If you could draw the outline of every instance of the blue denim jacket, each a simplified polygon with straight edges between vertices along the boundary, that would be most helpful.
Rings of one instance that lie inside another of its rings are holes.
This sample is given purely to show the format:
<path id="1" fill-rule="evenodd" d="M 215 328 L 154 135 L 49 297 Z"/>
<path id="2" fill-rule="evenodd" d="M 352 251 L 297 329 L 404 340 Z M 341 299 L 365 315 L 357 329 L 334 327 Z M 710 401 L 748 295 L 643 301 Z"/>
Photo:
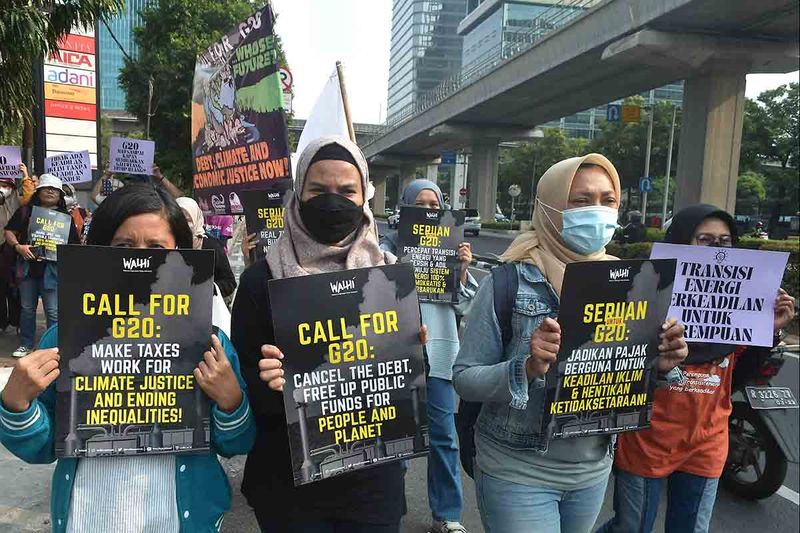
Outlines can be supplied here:
<path id="1" fill-rule="evenodd" d="M 512 340 L 507 346 L 503 346 L 501 330 L 494 308 L 494 290 L 492 277 L 487 275 L 481 283 L 466 319 L 467 323 L 460 349 L 453 369 L 455 390 L 465 401 L 484 402 L 476 424 L 477 431 L 487 438 L 513 449 L 543 451 L 547 449 L 546 429 L 542 423 L 545 407 L 545 380 L 541 378 L 528 382 L 525 370 L 531 336 L 545 318 L 558 316 L 559 300 L 551 285 L 536 266 L 525 263 L 517 263 L 519 285 L 512 315 Z"/>

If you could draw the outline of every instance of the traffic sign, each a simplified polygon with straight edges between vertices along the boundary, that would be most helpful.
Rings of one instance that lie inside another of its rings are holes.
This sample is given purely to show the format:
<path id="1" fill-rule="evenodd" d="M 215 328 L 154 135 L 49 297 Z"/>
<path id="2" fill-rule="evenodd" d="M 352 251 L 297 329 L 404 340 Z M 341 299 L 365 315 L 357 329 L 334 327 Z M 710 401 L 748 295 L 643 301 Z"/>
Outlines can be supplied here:
<path id="1" fill-rule="evenodd" d="M 621 111 L 622 121 L 627 124 L 628 123 L 637 123 L 640 121 L 641 113 L 641 108 L 637 105 L 621 105 Z"/>
<path id="2" fill-rule="evenodd" d="M 459 192 L 460 196 L 464 197 L 467 196 L 468 192 L 468 190 L 466 187 L 462 187 Z"/>
<path id="3" fill-rule="evenodd" d="M 639 186 L 640 192 L 651 192 L 652 190 L 652 178 L 650 177 L 641 177 L 640 179 Z"/>
<path id="4" fill-rule="evenodd" d="M 622 106 L 619 104 L 607 104 L 607 116 L 606 118 L 608 122 L 620 122 L 621 110 Z"/>
<path id="5" fill-rule="evenodd" d="M 456 151 L 446 151 L 441 153 L 441 165 L 452 165 L 456 164 Z"/>
<path id="6" fill-rule="evenodd" d="M 293 83 L 293 77 L 291 71 L 286 66 L 281 66 L 279 72 L 283 92 L 286 93 L 291 92 L 292 87 Z"/>
<path id="7" fill-rule="evenodd" d="M 512 198 L 516 198 L 517 197 L 521 194 L 521 190 L 520 186 L 516 184 L 511 184 L 508 189 L 508 193 Z"/>

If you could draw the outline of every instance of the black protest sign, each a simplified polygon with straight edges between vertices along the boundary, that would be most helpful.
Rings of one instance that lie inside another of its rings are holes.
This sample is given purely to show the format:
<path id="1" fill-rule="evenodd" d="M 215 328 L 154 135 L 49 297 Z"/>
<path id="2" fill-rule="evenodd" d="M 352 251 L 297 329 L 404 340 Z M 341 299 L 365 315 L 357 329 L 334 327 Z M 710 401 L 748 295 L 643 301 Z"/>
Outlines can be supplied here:
<path id="1" fill-rule="evenodd" d="M 295 485 L 301 485 L 344 473 L 419 455 L 427 451 L 424 361 L 419 337 L 420 317 L 412 270 L 409 265 L 392 265 L 269 281 L 269 289 L 276 342 L 284 354 L 283 367 L 285 373 L 284 398 Z"/>
<path id="2" fill-rule="evenodd" d="M 71 219 L 70 215 L 38 206 L 33 206 L 31 213 L 28 229 L 28 242 L 32 249 L 33 254 L 38 258 L 48 261 L 57 261 L 57 246 L 68 243 L 71 226 Z"/>
<path id="3" fill-rule="evenodd" d="M 657 377 L 656 364 L 661 327 L 667 315 L 675 274 L 675 260 L 629 260 L 619 261 L 580 262 L 567 264 L 557 319 L 561 328 L 561 342 L 557 364 L 551 365 L 547 378 L 547 405 L 545 417 L 550 419 L 548 429 L 552 438 L 576 437 L 631 431 L 649 427 L 652 408 L 652 395 Z"/>
<path id="4" fill-rule="evenodd" d="M 400 261 L 414 265 L 416 285 L 420 301 L 448 303 L 457 303 L 460 272 L 460 263 L 458 259 L 458 246 L 464 239 L 464 231 L 463 227 L 465 215 L 463 211 L 435 210 L 413 207 L 402 207 L 399 220 L 397 253 Z"/>
<path id="5" fill-rule="evenodd" d="M 61 246 L 59 250 L 59 341 L 61 373 L 57 381 L 55 448 L 57 457 L 83 457 L 195 452 L 208 451 L 210 435 L 209 401 L 194 379 L 193 372 L 210 343 L 214 259 L 212 251 L 192 250 L 137 249 L 82 246 Z"/>
<path id="6" fill-rule="evenodd" d="M 283 204 L 285 195 L 291 188 L 292 184 L 290 180 L 283 180 L 274 187 L 260 190 L 241 191 L 240 196 L 244 208 L 247 233 L 257 235 L 258 241 L 256 248 L 252 251 L 252 255 L 256 260 L 264 257 L 269 247 L 277 241 L 284 229 L 284 209 Z"/>

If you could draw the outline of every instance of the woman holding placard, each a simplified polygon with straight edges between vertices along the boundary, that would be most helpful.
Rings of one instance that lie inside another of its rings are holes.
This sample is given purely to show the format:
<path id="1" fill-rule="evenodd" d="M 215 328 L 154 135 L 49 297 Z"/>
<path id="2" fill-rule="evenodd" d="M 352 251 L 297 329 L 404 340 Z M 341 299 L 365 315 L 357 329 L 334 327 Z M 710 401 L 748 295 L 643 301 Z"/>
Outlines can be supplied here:
<path id="1" fill-rule="evenodd" d="M 423 322 L 428 328 L 429 335 L 425 350 L 429 368 L 426 381 L 430 450 L 428 461 L 428 497 L 432 515 L 431 533 L 465 532 L 465 528 L 460 523 L 463 506 L 463 492 L 459 462 L 459 450 L 455 423 L 456 397 L 452 382 L 452 369 L 459 347 L 457 315 L 463 315 L 475 294 L 477 283 L 467 270 L 473 258 L 469 242 L 462 242 L 458 248 L 458 257 L 461 264 L 458 304 L 421 302 L 420 306 Z M 442 192 L 436 184 L 428 180 L 413 180 L 401 194 L 401 209 L 406 206 L 437 210 L 445 208 Z M 397 231 L 381 237 L 381 248 L 397 255 Z"/>
<path id="2" fill-rule="evenodd" d="M 495 308 L 494 276 L 485 276 L 472 304 L 454 371 L 454 388 L 464 400 L 484 403 L 475 425 L 475 475 L 477 495 L 483 524 L 488 533 L 568 532 L 585 533 L 593 527 L 602 504 L 612 462 L 610 437 L 595 436 L 547 441 L 546 429 L 539 424 L 545 404 L 545 374 L 557 358 L 561 342 L 561 326 L 556 319 L 566 264 L 581 261 L 614 260 L 604 252 L 617 227 L 620 187 L 617 171 L 608 159 L 596 153 L 557 162 L 539 179 L 532 230 L 519 235 L 501 258 L 514 264 L 518 285 L 515 295 L 505 300 L 510 307 L 511 340 L 505 344 Z M 663 323 L 657 367 L 661 373 L 673 369 L 687 354 L 682 327 L 672 320 Z M 505 287 L 499 287 L 499 294 L 506 294 Z"/>
<path id="3" fill-rule="evenodd" d="M 59 459 L 54 473 L 51 499 L 52 527 L 55 532 L 139 533 L 143 531 L 218 531 L 231 500 L 227 477 L 217 458 L 217 453 L 226 457 L 247 453 L 255 440 L 255 427 L 244 382 L 241 377 L 237 353 L 224 333 L 220 332 L 210 338 L 210 347 L 194 372 L 194 378 L 211 401 L 211 449 L 205 454 L 173 455 L 168 454 L 76 459 Z M 54 461 L 54 425 L 55 381 L 59 374 L 58 330 L 56 326 L 46 332 L 37 351 L 33 352 L 15 367 L 0 398 L 0 441 L 13 453 L 29 463 L 50 463 Z M 192 247 L 192 236 L 180 208 L 170 195 L 147 184 L 131 184 L 111 194 L 95 212 L 88 239 L 90 245 L 170 249 Z"/>
<path id="4" fill-rule="evenodd" d="M 5 227 L 5 239 L 7 244 L 12 247 L 19 257 L 17 261 L 21 303 L 20 330 L 21 344 L 13 353 L 13 357 L 24 357 L 33 350 L 36 330 L 36 311 L 40 297 L 43 302 L 48 328 L 53 326 L 57 321 L 58 314 L 57 297 L 58 276 L 57 263 L 38 256 L 29 241 L 29 229 L 33 207 L 40 207 L 63 213 L 69 221 L 70 226 L 68 240 L 69 244 L 79 244 L 80 240 L 76 227 L 68 213 L 64 198 L 63 185 L 60 179 L 50 174 L 42 174 L 34 194 L 29 204 L 19 208 Z"/>
<path id="5" fill-rule="evenodd" d="M 693 531 L 699 533 L 708 532 L 720 475 L 725 465 L 729 440 L 729 417 L 732 411 L 731 395 L 734 371 L 752 374 L 769 354 L 769 349 L 721 344 L 689 343 L 689 355 L 681 367 L 685 381 L 656 389 L 650 429 L 620 435 L 615 463 L 615 516 L 600 530 L 604 532 L 628 532 L 647 533 L 653 531 L 662 489 L 666 484 L 668 501 L 665 521 L 666 531 Z M 731 247 L 737 244 L 736 225 L 732 215 L 712 205 L 699 204 L 685 208 L 676 214 L 667 232 L 665 243 L 700 246 Z M 780 341 L 779 332 L 794 318 L 794 299 L 781 289 L 774 304 L 775 345 Z"/>

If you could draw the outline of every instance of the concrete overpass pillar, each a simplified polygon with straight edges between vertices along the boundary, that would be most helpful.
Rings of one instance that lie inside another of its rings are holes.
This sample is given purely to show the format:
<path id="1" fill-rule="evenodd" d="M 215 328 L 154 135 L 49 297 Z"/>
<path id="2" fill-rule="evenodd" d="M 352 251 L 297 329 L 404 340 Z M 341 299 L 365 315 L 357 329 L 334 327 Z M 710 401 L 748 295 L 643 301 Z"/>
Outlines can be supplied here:
<path id="1" fill-rule="evenodd" d="M 487 143 L 473 146 L 468 169 L 470 207 L 478 209 L 482 220 L 488 222 L 494 222 L 494 215 L 497 203 L 497 189 L 499 161 L 498 156 L 498 145 L 494 143 Z"/>
<path id="2" fill-rule="evenodd" d="M 387 177 L 373 177 L 373 184 L 375 189 L 375 193 L 373 198 L 372 211 L 377 214 L 382 214 L 385 212 L 386 202 L 386 191 Z"/>
<path id="3" fill-rule="evenodd" d="M 676 181 L 675 211 L 693 203 L 703 202 L 713 204 L 731 213 L 735 210 L 745 96 L 745 70 L 715 70 L 687 79 L 684 86 L 683 108 Z"/>
<path id="4" fill-rule="evenodd" d="M 428 164 L 426 171 L 426 179 L 434 183 L 438 183 L 438 164 Z"/>
<path id="5" fill-rule="evenodd" d="M 398 198 L 398 206 L 400 205 L 400 201 L 403 192 L 408 185 L 417 178 L 415 166 L 410 166 L 401 168 L 398 183 L 399 183 Z"/>

